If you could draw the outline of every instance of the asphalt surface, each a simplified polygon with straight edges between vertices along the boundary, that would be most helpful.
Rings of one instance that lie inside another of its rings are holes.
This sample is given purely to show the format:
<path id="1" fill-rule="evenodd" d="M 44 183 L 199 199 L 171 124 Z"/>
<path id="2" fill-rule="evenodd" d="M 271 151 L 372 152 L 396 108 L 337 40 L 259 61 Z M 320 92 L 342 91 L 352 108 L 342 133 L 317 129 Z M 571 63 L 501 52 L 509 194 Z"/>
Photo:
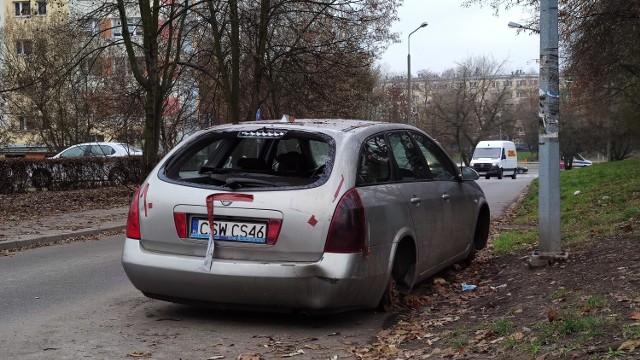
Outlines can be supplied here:
<path id="1" fill-rule="evenodd" d="M 28 220 L 6 220 L 0 221 L 0 250 L 10 250 L 44 243 L 57 242 L 77 237 L 90 236 L 112 231 L 125 231 L 128 207 L 120 207 L 108 209 L 88 210 L 79 212 L 59 213 Z"/>

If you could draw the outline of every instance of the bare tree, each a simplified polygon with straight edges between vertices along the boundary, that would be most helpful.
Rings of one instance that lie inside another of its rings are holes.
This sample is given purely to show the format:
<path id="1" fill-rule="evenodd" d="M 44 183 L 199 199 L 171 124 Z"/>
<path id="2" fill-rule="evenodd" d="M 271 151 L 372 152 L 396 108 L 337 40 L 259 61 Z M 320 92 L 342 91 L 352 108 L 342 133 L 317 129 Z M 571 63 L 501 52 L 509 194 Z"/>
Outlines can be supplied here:
<path id="1" fill-rule="evenodd" d="M 185 38 L 183 34 L 189 7 L 188 2 L 149 0 L 140 0 L 136 2 L 131 2 L 127 0 L 117 0 L 116 4 L 122 31 L 122 43 L 125 48 L 133 76 L 145 93 L 143 106 L 145 114 L 144 128 L 143 161 L 144 174 L 150 172 L 157 162 L 160 145 L 160 136 L 166 100 L 178 77 L 182 68 L 180 64 Z M 134 29 L 130 28 L 129 20 L 139 16 L 140 20 L 138 24 L 133 25 L 141 28 L 143 34 L 135 39 L 132 35 Z"/>
<path id="2" fill-rule="evenodd" d="M 17 128 L 30 131 L 30 142 L 44 143 L 51 149 L 60 150 L 70 144 L 83 141 L 91 137 L 95 129 L 89 120 L 90 114 L 84 103 L 88 88 L 82 86 L 83 78 L 80 74 L 71 71 L 70 60 L 81 50 L 75 42 L 68 41 L 69 35 L 73 33 L 66 16 L 53 14 L 45 21 L 35 24 L 15 20 L 7 21 L 4 31 L 5 37 L 2 59 L 2 76 L 9 117 L 14 120 Z"/>
<path id="3" fill-rule="evenodd" d="M 572 103 L 582 109 L 576 113 L 586 114 L 592 103 L 600 104 L 599 109 L 608 109 L 591 113 L 604 117 L 600 119 L 589 118 L 589 122 L 599 123 L 598 127 L 583 128 L 583 131 L 591 132 L 591 138 L 605 135 L 610 159 L 622 159 L 629 155 L 631 150 L 640 146 L 640 67 L 640 50 L 636 44 L 640 34 L 640 4 L 636 1 L 586 0 L 559 0 L 560 44 L 564 53 L 564 76 L 573 81 Z M 539 4 L 539 0 L 468 0 L 463 3 L 467 6 L 474 4 L 487 4 L 498 11 L 502 8 L 517 5 L 523 5 L 535 11 Z M 575 121 L 575 112 L 561 114 L 561 128 L 564 121 Z M 537 26 L 537 14 L 533 15 L 529 21 L 529 26 Z M 573 127 L 577 124 L 564 124 L 565 131 Z M 561 142 L 571 140 L 561 138 Z"/>
<path id="4" fill-rule="evenodd" d="M 396 11 L 399 1 L 339 0 L 306 1 L 294 0 L 217 1 L 206 1 L 208 13 L 203 14 L 207 22 L 206 34 L 210 34 L 209 41 L 202 41 L 200 68 L 206 71 L 207 80 L 201 82 L 208 85 L 206 92 L 224 94 L 225 104 L 209 105 L 210 109 L 218 109 L 232 122 L 254 118 L 257 108 L 268 117 L 275 117 L 284 112 L 300 117 L 351 115 L 366 114 L 366 95 L 374 90 L 377 75 L 371 67 L 379 51 L 395 38 L 389 31 L 391 23 L 396 17 Z M 353 107 L 362 104 L 363 108 Z"/>
<path id="5" fill-rule="evenodd" d="M 453 70 L 442 74 L 438 87 L 438 91 L 434 92 L 428 106 L 428 116 L 434 118 L 440 126 L 437 131 L 441 136 L 453 139 L 459 150 L 463 161 L 468 165 L 474 147 L 479 141 L 493 137 L 502 131 L 508 131 L 515 123 L 512 109 L 509 105 L 509 100 L 511 96 L 511 78 L 505 78 L 502 74 L 504 65 L 486 57 L 468 58 Z"/>

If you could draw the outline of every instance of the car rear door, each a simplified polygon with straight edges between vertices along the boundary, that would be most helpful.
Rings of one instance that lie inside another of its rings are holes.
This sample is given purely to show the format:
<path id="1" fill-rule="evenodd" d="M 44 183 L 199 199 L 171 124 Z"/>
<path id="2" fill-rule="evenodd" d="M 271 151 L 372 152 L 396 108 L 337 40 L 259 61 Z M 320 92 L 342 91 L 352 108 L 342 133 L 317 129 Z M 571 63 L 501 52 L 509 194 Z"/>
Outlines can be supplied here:
<path id="1" fill-rule="evenodd" d="M 404 198 L 412 218 L 416 235 L 417 252 L 416 270 L 419 275 L 437 264 L 438 259 L 430 256 L 442 243 L 447 241 L 444 231 L 444 221 L 442 209 L 443 201 L 439 184 L 433 180 L 427 165 L 407 131 L 389 133 L 388 138 L 393 155 L 396 164 L 394 178 L 396 186 Z"/>
<path id="2" fill-rule="evenodd" d="M 435 183 L 437 184 L 442 201 L 440 210 L 442 218 L 442 228 L 443 240 L 437 246 L 433 246 L 430 255 L 434 257 L 436 262 L 440 263 L 458 255 L 465 251 L 471 240 L 475 229 L 475 214 L 476 210 L 473 189 L 463 182 L 457 181 L 455 165 L 441 148 L 433 141 L 418 132 L 412 134 L 427 162 Z"/>

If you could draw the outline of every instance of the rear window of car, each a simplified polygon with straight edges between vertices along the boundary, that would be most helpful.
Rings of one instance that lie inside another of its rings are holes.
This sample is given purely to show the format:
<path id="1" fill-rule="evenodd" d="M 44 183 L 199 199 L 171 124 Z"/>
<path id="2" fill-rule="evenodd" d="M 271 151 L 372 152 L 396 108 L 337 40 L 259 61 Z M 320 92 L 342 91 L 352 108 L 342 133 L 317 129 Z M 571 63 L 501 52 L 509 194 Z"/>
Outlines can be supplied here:
<path id="1" fill-rule="evenodd" d="M 209 187 L 266 189 L 286 187 L 300 187 L 317 186 L 325 182 L 330 173 L 335 155 L 335 142 L 329 135 L 317 133 L 268 129 L 263 131 L 212 132 L 197 137 L 184 144 L 166 163 L 164 174 L 167 180 Z"/>

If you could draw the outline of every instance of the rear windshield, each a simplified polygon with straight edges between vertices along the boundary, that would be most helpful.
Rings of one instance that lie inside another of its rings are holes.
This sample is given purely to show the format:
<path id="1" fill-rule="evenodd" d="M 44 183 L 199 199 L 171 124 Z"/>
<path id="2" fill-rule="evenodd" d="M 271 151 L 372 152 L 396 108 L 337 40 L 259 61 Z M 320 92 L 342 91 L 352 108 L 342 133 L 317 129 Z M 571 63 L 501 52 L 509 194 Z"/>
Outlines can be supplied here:
<path id="1" fill-rule="evenodd" d="M 168 180 L 209 187 L 232 188 L 268 188 L 317 186 L 326 181 L 331 169 L 335 152 L 335 145 L 333 139 L 327 135 L 294 131 L 268 129 L 254 131 L 214 132 L 203 135 L 189 141 L 169 159 L 165 167 L 164 176 Z"/>

